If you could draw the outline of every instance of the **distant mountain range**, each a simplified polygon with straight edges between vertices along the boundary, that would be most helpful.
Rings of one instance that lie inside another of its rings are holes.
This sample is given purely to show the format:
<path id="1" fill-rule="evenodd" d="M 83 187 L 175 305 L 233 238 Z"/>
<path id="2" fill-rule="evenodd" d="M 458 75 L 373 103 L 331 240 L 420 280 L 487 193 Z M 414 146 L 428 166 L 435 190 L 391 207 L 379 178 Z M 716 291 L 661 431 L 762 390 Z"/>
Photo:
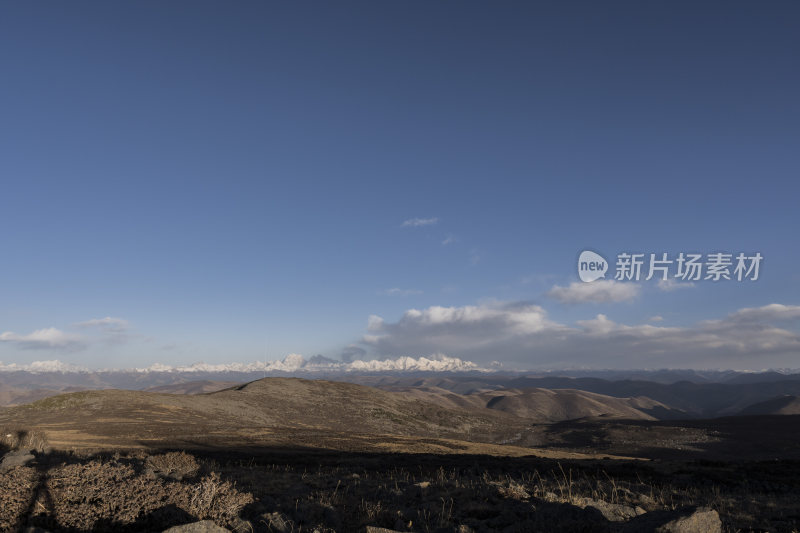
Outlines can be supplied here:
<path id="1" fill-rule="evenodd" d="M 214 365 L 201 363 L 186 366 L 152 365 L 146 368 L 111 370 L 92 370 L 56 361 L 42 361 L 24 365 L 0 365 L 0 406 L 20 405 L 65 392 L 105 389 L 148 390 L 181 394 L 207 393 L 267 376 L 292 376 L 350 382 L 417 397 L 445 406 L 491 408 L 542 421 L 558 421 L 590 416 L 606 416 L 666 420 L 708 418 L 746 414 L 799 414 L 800 374 L 784 371 L 746 372 L 726 370 L 578 370 L 515 372 L 480 367 L 475 363 L 441 355 L 428 357 L 345 362 L 317 356 L 306 359 L 294 353 L 279 361 Z M 580 408 L 574 409 L 573 402 L 580 400 Z M 601 396 L 597 409 L 591 406 Z"/>
<path id="2" fill-rule="evenodd" d="M 172 365 L 157 363 L 144 367 L 93 369 L 58 360 L 35 361 L 27 364 L 0 362 L 0 376 L 11 374 L 90 374 L 100 376 L 111 376 L 121 374 L 135 374 L 158 375 L 162 374 L 223 375 L 288 375 L 355 373 L 474 373 L 480 375 L 491 374 L 522 377 L 590 377 L 613 381 L 620 380 L 646 381 L 669 384 L 681 381 L 696 383 L 743 383 L 799 380 L 800 370 L 776 369 L 757 371 L 673 369 L 579 369 L 529 370 L 521 371 L 504 369 L 498 362 L 485 367 L 473 362 L 441 354 L 435 354 L 428 357 L 403 357 L 382 359 L 342 361 L 319 355 L 306 358 L 298 354 L 290 354 L 280 360 L 212 364 L 199 362 L 188 365 Z"/>
<path id="3" fill-rule="evenodd" d="M 241 363 L 211 364 L 200 362 L 184 366 L 177 366 L 158 363 L 142 368 L 92 370 L 84 367 L 56 360 L 44 361 L 36 361 L 29 364 L 4 364 L 0 362 L 0 373 L 17 372 L 44 373 L 83 373 L 104 374 L 125 372 L 145 374 L 154 373 L 268 373 L 369 372 L 403 372 L 410 371 L 433 372 L 468 372 L 472 371 L 487 372 L 491 371 L 474 363 L 457 358 L 439 354 L 428 357 L 403 357 L 381 360 L 357 360 L 346 362 L 317 355 L 307 359 L 298 354 L 289 354 L 283 360 Z"/>
<path id="4" fill-rule="evenodd" d="M 800 396 L 800 375 L 787 376 L 765 373 L 761 382 L 757 376 L 730 376 L 726 382 L 693 382 L 685 380 L 667 383 L 634 379 L 612 380 L 590 377 L 499 375 L 501 374 L 461 376 L 456 375 L 416 377 L 408 376 L 349 376 L 348 380 L 391 390 L 406 387 L 433 387 L 463 394 L 471 394 L 494 390 L 528 390 L 537 389 L 560 390 L 577 390 L 617 398 L 646 398 L 655 403 L 642 410 L 655 418 L 665 420 L 707 418 L 737 415 L 752 405 L 787 396 Z"/>

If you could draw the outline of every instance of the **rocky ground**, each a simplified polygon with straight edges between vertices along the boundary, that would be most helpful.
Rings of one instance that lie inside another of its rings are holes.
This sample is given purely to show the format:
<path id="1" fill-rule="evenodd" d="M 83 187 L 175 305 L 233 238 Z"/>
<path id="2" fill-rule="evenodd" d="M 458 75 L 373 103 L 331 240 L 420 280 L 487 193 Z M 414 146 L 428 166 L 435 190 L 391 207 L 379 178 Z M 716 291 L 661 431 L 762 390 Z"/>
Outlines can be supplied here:
<path id="1" fill-rule="evenodd" d="M 732 463 L 612 461 L 558 461 L 538 458 L 459 455 L 334 453 L 306 450 L 265 450 L 259 455 L 217 452 L 200 453 L 135 451 L 110 453 L 28 451 L 24 442 L 17 450 L 7 452 L 0 466 L 0 531 L 102 531 L 129 532 L 160 531 L 205 519 L 233 532 L 370 531 L 470 532 L 493 531 L 587 531 L 610 532 L 653 531 L 796 531 L 800 526 L 800 464 L 785 462 Z M 185 531 L 212 531 L 209 523 Z"/>

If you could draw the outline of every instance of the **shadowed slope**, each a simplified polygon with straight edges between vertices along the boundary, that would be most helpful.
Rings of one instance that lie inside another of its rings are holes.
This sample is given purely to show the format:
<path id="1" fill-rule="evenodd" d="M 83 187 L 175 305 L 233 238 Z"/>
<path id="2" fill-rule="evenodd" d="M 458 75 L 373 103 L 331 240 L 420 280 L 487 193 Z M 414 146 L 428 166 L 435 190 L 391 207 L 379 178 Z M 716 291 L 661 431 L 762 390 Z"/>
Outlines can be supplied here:
<path id="1" fill-rule="evenodd" d="M 800 414 L 800 398 L 793 395 L 784 395 L 751 405 L 742 410 L 739 414 L 743 416 L 752 415 L 796 415 Z"/>
<path id="2" fill-rule="evenodd" d="M 518 389 L 504 389 L 466 394 L 458 394 L 436 386 L 425 387 L 401 387 L 386 389 L 414 398 L 434 403 L 451 409 L 466 409 L 473 412 L 498 411 L 528 420 L 534 423 L 545 423 L 584 418 L 600 417 L 639 420 L 652 420 L 656 418 L 651 412 L 671 412 L 670 407 L 645 397 L 629 398 L 617 398 L 600 394 L 571 389 L 558 389 L 554 390 L 538 388 Z"/>

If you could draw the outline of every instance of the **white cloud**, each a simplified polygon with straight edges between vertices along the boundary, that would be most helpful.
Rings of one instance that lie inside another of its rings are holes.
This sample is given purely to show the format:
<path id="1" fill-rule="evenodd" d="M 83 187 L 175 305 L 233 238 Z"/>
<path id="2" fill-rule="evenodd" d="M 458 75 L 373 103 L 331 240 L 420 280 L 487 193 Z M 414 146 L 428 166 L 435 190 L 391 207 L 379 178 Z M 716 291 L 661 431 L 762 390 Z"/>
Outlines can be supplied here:
<path id="1" fill-rule="evenodd" d="M 447 245 L 455 243 L 457 241 L 455 237 L 451 235 L 447 235 L 441 242 L 441 244 L 446 246 Z"/>
<path id="2" fill-rule="evenodd" d="M 405 220 L 401 225 L 403 227 L 421 227 L 425 226 L 434 225 L 438 222 L 438 217 L 433 217 L 431 218 L 413 218 Z"/>
<path id="3" fill-rule="evenodd" d="M 26 335 L 20 335 L 13 332 L 5 332 L 0 335 L 0 342 L 4 342 L 13 343 L 24 349 L 56 349 L 73 350 L 83 348 L 85 345 L 84 339 L 80 336 L 64 332 L 53 327 L 36 330 Z"/>
<path id="4" fill-rule="evenodd" d="M 391 296 L 403 296 L 418 295 L 423 294 L 423 291 L 416 289 L 403 289 L 395 287 L 381 291 L 380 294 Z"/>
<path id="5" fill-rule="evenodd" d="M 660 322 L 664 321 L 664 318 L 663 317 L 659 315 L 656 315 L 651 317 L 647 320 L 650 322 Z"/>
<path id="6" fill-rule="evenodd" d="M 127 320 L 120 318 L 107 317 L 92 319 L 82 322 L 76 323 L 75 326 L 85 328 L 99 328 L 106 331 L 113 332 L 121 332 L 125 331 L 129 328 L 129 324 Z"/>
<path id="7" fill-rule="evenodd" d="M 695 286 L 693 282 L 681 281 L 677 281 L 672 278 L 668 278 L 664 279 L 663 278 L 658 281 L 657 286 L 660 290 L 667 292 L 675 291 L 675 290 L 691 288 Z"/>
<path id="8" fill-rule="evenodd" d="M 541 306 L 523 302 L 511 303 L 494 302 L 479 305 L 455 307 L 434 306 L 423 309 L 410 309 L 396 322 L 387 322 L 375 314 L 368 318 L 368 333 L 358 344 L 346 347 L 342 362 L 318 356 L 307 359 L 294 353 L 279 361 L 213 365 L 202 362 L 187 366 L 152 365 L 141 372 L 283 372 L 448 370 L 453 371 L 495 368 L 500 360 L 506 369 L 562 368 L 567 367 L 622 368 L 710 368 L 755 369 L 797 366 L 797 356 L 800 352 L 800 334 L 788 328 L 787 321 L 800 321 L 800 306 L 776 304 L 740 309 L 721 318 L 701 321 L 689 326 L 668 327 L 652 324 L 627 324 L 616 321 L 602 313 L 569 325 L 552 320 Z M 1 342 L 27 343 L 27 347 L 67 347 L 79 340 L 51 327 L 22 336 L 9 332 L 0 334 Z M 75 370 L 57 361 L 42 361 L 24 365 L 0 365 L 0 370 L 69 371 Z"/>
<path id="9" fill-rule="evenodd" d="M 774 321 L 800 319 L 800 307 L 776 304 L 739 310 L 721 319 L 701 321 L 691 326 L 667 327 L 650 324 L 629 325 L 617 322 L 603 314 L 569 325 L 552 321 L 542 307 L 526 303 L 494 304 L 458 307 L 434 307 L 408 310 L 398 322 L 388 323 L 377 317 L 371 318 L 369 335 L 363 337 L 361 343 L 367 349 L 384 357 L 444 353 L 480 364 L 496 360 L 512 363 L 519 368 L 586 366 L 602 368 L 722 367 L 729 368 L 755 368 L 795 366 L 800 347 L 800 334 L 769 323 Z"/>
<path id="10" fill-rule="evenodd" d="M 527 304 L 519 304 L 511 306 L 493 305 L 455 307 L 433 306 L 423 310 L 411 309 L 406 312 L 399 323 L 410 327 L 417 326 L 424 326 L 457 325 L 471 328 L 478 324 L 491 323 L 501 326 L 509 331 L 525 333 L 537 332 L 555 325 L 547 319 L 545 311 L 539 306 Z"/>
<path id="11" fill-rule="evenodd" d="M 729 320 L 738 321 L 767 320 L 791 320 L 800 318 L 800 306 L 776 304 L 770 304 L 756 308 L 743 308 L 734 313 L 729 316 Z"/>
<path id="12" fill-rule="evenodd" d="M 551 321 L 542 307 L 525 303 L 455 307 L 432 306 L 426 309 L 409 309 L 397 323 L 388 323 L 378 317 L 371 317 L 369 324 L 369 334 L 364 336 L 361 343 L 383 356 L 416 355 L 434 353 L 444 353 L 468 359 L 474 356 L 483 359 L 498 352 L 515 352 L 519 347 L 517 343 L 532 336 L 563 333 L 567 328 Z"/>
<path id="13" fill-rule="evenodd" d="M 598 280 L 590 283 L 578 282 L 572 282 L 567 288 L 556 285 L 545 295 L 562 303 L 572 304 L 577 303 L 603 303 L 629 301 L 639 295 L 640 286 L 633 283 L 624 283 L 613 280 Z"/>
<path id="14" fill-rule="evenodd" d="M 668 334 L 681 332 L 680 328 L 673 328 L 648 325 L 636 325 L 632 326 L 616 323 L 603 314 L 598 314 L 595 318 L 576 322 L 582 328 L 584 333 L 594 336 L 602 336 L 608 338 L 614 335 L 621 335 L 631 338 L 653 338 Z"/>
<path id="15" fill-rule="evenodd" d="M 125 344 L 135 339 L 142 339 L 141 335 L 130 331 L 130 325 L 128 321 L 122 318 L 108 317 L 96 318 L 74 324 L 73 326 L 97 333 L 90 338 L 91 342 L 102 342 L 108 345 L 118 345 Z"/>
<path id="16" fill-rule="evenodd" d="M 87 368 L 68 363 L 65 363 L 58 360 L 47 360 L 45 361 L 34 361 L 28 364 L 20 364 L 16 363 L 4 364 L 0 361 L 0 371 L 7 372 L 23 371 L 36 373 L 49 372 L 58 372 L 62 373 L 71 372 L 81 372 L 88 371 Z"/>
<path id="17" fill-rule="evenodd" d="M 120 318 L 107 317 L 92 319 L 72 324 L 73 328 L 83 329 L 85 334 L 79 334 L 63 331 L 53 327 L 36 330 L 26 335 L 18 334 L 10 331 L 0 334 L 0 342 L 14 344 L 22 349 L 45 350 L 67 350 L 71 351 L 82 350 L 98 343 L 113 344 L 122 344 L 141 336 L 129 333 L 129 324 L 127 320 Z"/>
<path id="18" fill-rule="evenodd" d="M 370 331 L 378 331 L 383 327 L 384 321 L 380 316 L 374 315 L 370 315 L 368 319 L 368 324 L 367 329 Z"/>

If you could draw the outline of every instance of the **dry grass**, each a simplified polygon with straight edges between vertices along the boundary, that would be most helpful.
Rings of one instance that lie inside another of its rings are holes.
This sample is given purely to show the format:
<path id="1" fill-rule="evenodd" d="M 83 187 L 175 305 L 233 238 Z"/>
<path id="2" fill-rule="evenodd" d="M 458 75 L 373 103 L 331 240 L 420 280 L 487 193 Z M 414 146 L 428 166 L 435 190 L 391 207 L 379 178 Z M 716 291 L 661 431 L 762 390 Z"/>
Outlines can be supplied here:
<path id="1" fill-rule="evenodd" d="M 5 450 L 30 450 L 41 452 L 48 450 L 48 441 L 45 432 L 37 430 L 28 430 L 11 427 L 0 427 L 0 451 Z"/>
<path id="2" fill-rule="evenodd" d="M 189 504 L 186 510 L 192 515 L 202 519 L 210 519 L 220 521 L 224 521 L 236 516 L 245 505 L 253 502 L 252 495 L 240 493 L 231 481 L 222 481 L 217 473 L 212 473 L 190 488 Z"/>
<path id="3" fill-rule="evenodd" d="M 153 472 L 161 476 L 179 480 L 192 477 L 198 473 L 200 466 L 195 457 L 190 454 L 183 452 L 170 452 L 162 454 L 147 456 L 145 463 Z"/>
<path id="4" fill-rule="evenodd" d="M 800 465 L 794 463 L 698 464 L 648 464 L 640 462 L 602 461 L 555 462 L 547 459 L 453 455 L 308 454 L 302 452 L 265 459 L 219 452 L 201 455 L 182 452 L 150 453 L 140 450 L 132 453 L 86 454 L 55 452 L 37 455 L 36 464 L 0 474 L 0 531 L 15 531 L 22 522 L 49 530 L 154 531 L 194 520 L 209 519 L 238 532 L 363 531 L 367 524 L 402 531 L 437 532 L 602 530 L 609 527 L 605 518 L 586 508 L 588 500 L 648 511 L 667 510 L 688 505 L 709 505 L 720 512 L 727 531 L 748 531 L 759 528 L 788 532 L 800 524 Z M 28 435 L 21 435 L 11 444 L 27 443 Z"/>
<path id="5" fill-rule="evenodd" d="M 244 507 L 254 501 L 251 494 L 237 490 L 234 480 L 223 480 L 218 473 L 211 473 L 195 481 L 178 481 L 154 475 L 147 467 L 147 460 L 122 455 L 91 457 L 57 454 L 49 456 L 39 455 L 36 468 L 18 467 L 0 475 L 0 488 L 3 492 L 3 499 L 15 504 L 0 506 L 0 531 L 16 531 L 16 526 L 25 521 L 32 521 L 44 529 L 83 531 L 118 529 L 133 531 L 150 531 L 193 520 L 209 519 L 233 529 L 239 526 L 238 516 Z M 179 459 L 183 466 L 190 464 L 194 457 Z M 156 456 L 156 462 L 165 460 Z"/>

